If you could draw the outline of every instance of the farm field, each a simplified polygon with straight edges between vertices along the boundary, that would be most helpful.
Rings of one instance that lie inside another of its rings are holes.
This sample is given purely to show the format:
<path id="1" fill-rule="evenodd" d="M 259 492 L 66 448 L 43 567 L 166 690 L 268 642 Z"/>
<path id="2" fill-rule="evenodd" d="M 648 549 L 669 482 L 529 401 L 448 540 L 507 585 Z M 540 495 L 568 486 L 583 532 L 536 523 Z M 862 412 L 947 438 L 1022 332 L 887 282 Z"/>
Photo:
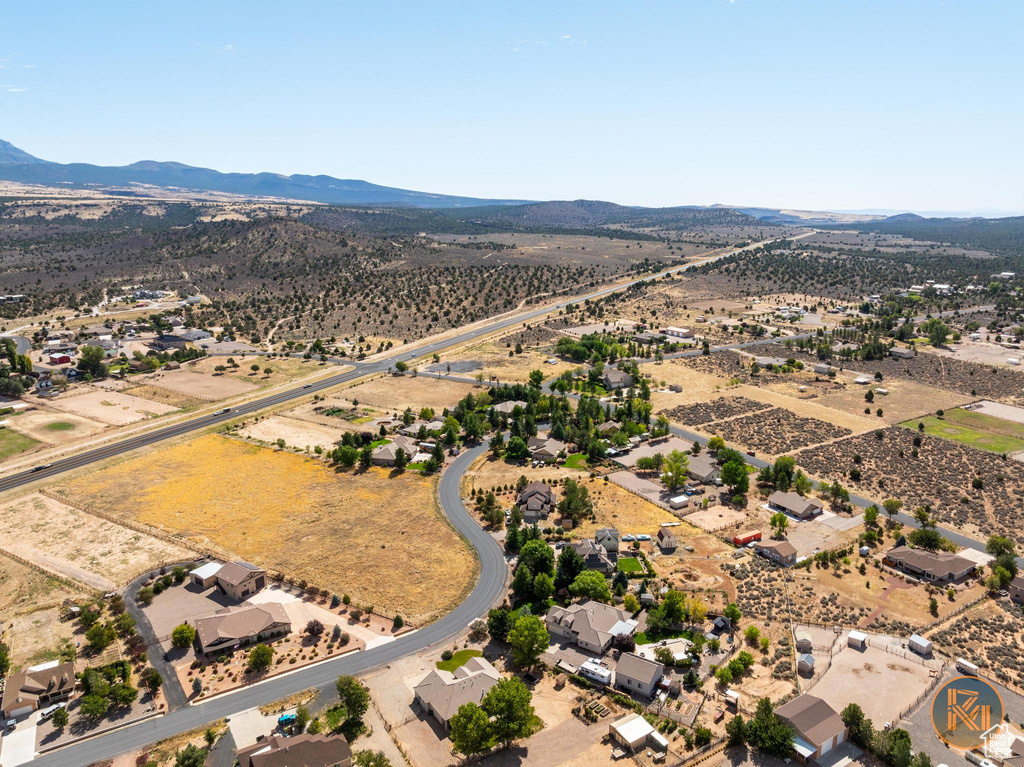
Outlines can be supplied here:
<path id="1" fill-rule="evenodd" d="M 932 415 L 917 419 L 912 419 L 902 424 L 906 428 L 917 430 L 919 423 L 924 423 L 924 433 L 995 453 L 1008 454 L 1024 450 L 1024 425 L 982 413 L 957 408 L 946 412 L 942 418 Z"/>
<path id="2" fill-rule="evenodd" d="M 101 468 L 54 489 L 64 497 L 173 533 L 333 591 L 350 594 L 358 603 L 379 605 L 418 623 L 453 606 L 471 585 L 476 564 L 469 550 L 442 518 L 434 497 L 436 480 L 409 472 L 395 476 L 380 468 L 361 473 L 337 474 L 320 462 L 294 453 L 274 450 L 213 434 Z M 373 550 L 373 567 L 366 566 L 366 551 Z"/>
<path id="3" fill-rule="evenodd" d="M 193 559 L 195 552 L 89 514 L 38 493 L 34 493 L 0 505 L 0 548 L 98 590 L 110 590 L 129 581 L 146 569 L 162 564 Z"/>
<path id="4" fill-rule="evenodd" d="M 424 407 L 433 408 L 439 416 L 445 407 L 451 408 L 468 394 L 475 394 L 485 390 L 480 386 L 432 377 L 428 374 L 423 373 L 416 376 L 407 375 L 398 379 L 388 376 L 365 382 L 339 392 L 336 396 L 344 396 L 348 401 L 356 400 L 362 405 L 369 405 L 384 409 L 389 413 L 402 413 L 406 408 L 410 408 L 416 413 Z M 472 378 L 472 374 L 467 374 L 466 378 Z"/>
<path id="5" fill-rule="evenodd" d="M 0 429 L 0 461 L 13 457 L 27 451 L 39 444 L 39 441 L 13 430 L 9 428 Z"/>
<path id="6" fill-rule="evenodd" d="M 92 389 L 79 393 L 70 393 L 53 399 L 49 404 L 51 408 L 116 426 L 125 425 L 175 411 L 173 406 L 144 399 L 120 392 Z"/>
<path id="7" fill-rule="evenodd" d="M 98 421 L 64 412 L 56 412 L 46 409 L 32 409 L 9 419 L 8 428 L 48 445 L 64 444 L 72 440 L 91 435 L 103 430 L 107 425 Z"/>

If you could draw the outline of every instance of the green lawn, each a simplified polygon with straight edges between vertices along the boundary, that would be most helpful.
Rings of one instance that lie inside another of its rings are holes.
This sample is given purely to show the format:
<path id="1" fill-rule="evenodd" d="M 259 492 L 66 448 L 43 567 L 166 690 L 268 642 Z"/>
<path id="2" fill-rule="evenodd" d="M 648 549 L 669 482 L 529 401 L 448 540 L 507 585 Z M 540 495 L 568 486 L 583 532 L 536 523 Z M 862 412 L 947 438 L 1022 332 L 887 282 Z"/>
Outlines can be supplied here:
<path id="1" fill-rule="evenodd" d="M 73 430 L 76 426 L 74 423 L 62 421 L 57 421 L 46 425 L 44 428 L 49 431 L 54 431 L 56 432 Z"/>
<path id="2" fill-rule="evenodd" d="M 568 468 L 583 470 L 589 468 L 588 456 L 586 454 L 578 453 L 568 456 L 564 465 Z"/>
<path id="3" fill-rule="evenodd" d="M 472 649 L 464 649 L 455 652 L 450 660 L 446 661 L 438 661 L 435 666 L 440 670 L 452 672 L 466 663 L 471 657 L 479 657 L 483 654 L 480 650 Z"/>
<path id="4" fill-rule="evenodd" d="M 636 645 L 647 644 L 663 640 L 677 638 L 681 637 L 692 640 L 693 636 L 691 631 L 687 630 L 680 630 L 678 631 L 669 631 L 661 633 L 647 632 L 641 632 L 634 635 Z"/>
<path id="5" fill-rule="evenodd" d="M 0 461 L 21 453 L 40 443 L 38 441 L 7 428 L 0 428 Z"/>
<path id="6" fill-rule="evenodd" d="M 1009 422 L 969 411 L 952 411 L 947 418 L 941 419 L 935 416 L 930 416 L 905 422 L 903 426 L 916 432 L 918 428 L 918 423 L 923 423 L 927 434 L 999 454 L 1024 450 L 1024 438 L 1005 433 L 999 433 L 983 428 L 988 426 L 1005 431 L 1013 431 L 1005 426 Z"/>
<path id="7" fill-rule="evenodd" d="M 391 440 L 387 438 L 382 438 L 374 441 L 370 443 L 371 450 L 376 448 L 391 442 Z"/>
<path id="8" fill-rule="evenodd" d="M 618 560 L 617 565 L 619 570 L 627 574 L 643 572 L 643 567 L 638 558 L 632 557 L 623 557 Z"/>

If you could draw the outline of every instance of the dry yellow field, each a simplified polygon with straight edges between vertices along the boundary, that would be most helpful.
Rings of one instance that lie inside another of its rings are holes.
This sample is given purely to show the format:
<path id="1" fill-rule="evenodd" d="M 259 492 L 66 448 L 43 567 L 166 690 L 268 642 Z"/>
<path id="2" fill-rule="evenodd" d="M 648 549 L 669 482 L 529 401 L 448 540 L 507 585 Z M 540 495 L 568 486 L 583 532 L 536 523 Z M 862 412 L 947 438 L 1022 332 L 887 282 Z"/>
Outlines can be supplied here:
<path id="1" fill-rule="evenodd" d="M 347 593 L 360 603 L 370 603 L 398 612 L 416 623 L 452 607 L 474 583 L 476 562 L 469 549 L 444 520 L 436 503 L 435 480 L 410 472 L 391 478 L 386 470 L 337 474 L 320 462 L 297 454 L 264 448 L 213 433 L 85 474 L 54 490 L 96 508 L 219 547 L 274 571 L 301 578 L 340 594 Z"/>
<path id="2" fill-rule="evenodd" d="M 406 375 L 399 378 L 388 376 L 372 380 L 338 392 L 335 396 L 382 408 L 391 413 L 400 413 L 410 407 L 415 413 L 424 407 L 433 408 L 439 417 L 445 407 L 452 408 L 468 394 L 475 394 L 485 389 L 477 385 L 436 378 L 425 372 L 416 376 Z M 466 378 L 471 378 L 473 374 L 466 374 Z"/>
<path id="3" fill-rule="evenodd" d="M 22 611 L 35 610 L 47 606 L 60 605 L 64 599 L 78 597 L 85 592 L 6 556 L 0 553 L 0 614 L 9 616 Z"/>
<path id="4" fill-rule="evenodd" d="M 502 341 L 488 341 L 466 347 L 445 358 L 441 362 L 478 362 L 481 366 L 479 370 L 457 374 L 471 379 L 482 372 L 485 378 L 495 377 L 498 381 L 511 383 L 528 381 L 530 371 L 539 369 L 543 371 L 545 379 L 554 377 L 577 366 L 562 359 L 556 364 L 547 364 L 545 360 L 552 358 L 553 344 L 525 350 L 522 354 L 509 356 L 510 349 Z"/>

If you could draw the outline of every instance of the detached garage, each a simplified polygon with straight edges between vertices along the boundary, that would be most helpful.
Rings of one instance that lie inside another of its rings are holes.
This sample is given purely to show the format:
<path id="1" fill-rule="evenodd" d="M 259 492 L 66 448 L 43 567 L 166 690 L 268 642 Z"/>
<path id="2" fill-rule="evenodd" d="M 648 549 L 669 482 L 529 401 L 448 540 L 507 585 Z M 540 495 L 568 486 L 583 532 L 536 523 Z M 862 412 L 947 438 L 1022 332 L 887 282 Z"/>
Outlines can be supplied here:
<path id="1" fill-rule="evenodd" d="M 933 645 L 931 641 L 917 634 L 913 634 L 910 638 L 908 644 L 909 649 L 916 653 L 926 656 L 932 654 Z"/>
<path id="2" fill-rule="evenodd" d="M 217 562 L 210 562 L 190 572 L 192 582 L 204 589 L 212 587 L 216 582 L 216 576 L 223 566 Z"/>

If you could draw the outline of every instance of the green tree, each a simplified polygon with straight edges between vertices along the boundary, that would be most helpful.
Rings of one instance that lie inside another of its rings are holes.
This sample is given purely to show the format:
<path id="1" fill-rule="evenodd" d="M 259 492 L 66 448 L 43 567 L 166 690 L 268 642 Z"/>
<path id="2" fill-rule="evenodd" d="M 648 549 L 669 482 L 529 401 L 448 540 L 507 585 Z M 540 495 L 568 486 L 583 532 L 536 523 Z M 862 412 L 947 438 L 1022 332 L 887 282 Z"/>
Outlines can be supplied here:
<path id="1" fill-rule="evenodd" d="M 663 484 L 671 490 L 675 490 L 682 486 L 686 483 L 688 476 L 688 470 L 689 462 L 686 454 L 678 450 L 673 450 L 668 455 L 664 463 L 661 477 Z"/>
<path id="2" fill-rule="evenodd" d="M 857 703 L 849 703 L 841 713 L 841 718 L 849 729 L 849 737 L 852 742 L 863 749 L 870 749 L 872 745 L 873 735 L 872 721 L 865 716 L 863 711 Z"/>
<path id="3" fill-rule="evenodd" d="M 533 595 L 533 583 L 534 579 L 525 563 L 520 563 L 516 569 L 511 586 L 513 592 L 518 600 L 529 601 Z"/>
<path id="4" fill-rule="evenodd" d="M 542 386 L 544 378 L 543 372 L 539 370 L 532 370 L 529 374 L 529 385 L 536 389 L 540 389 Z"/>
<path id="5" fill-rule="evenodd" d="M 247 671 L 251 673 L 259 673 L 267 670 L 270 666 L 274 654 L 274 650 L 271 646 L 264 644 L 258 644 L 249 651 L 247 661 Z"/>
<path id="6" fill-rule="evenodd" d="M 782 511 L 772 514 L 769 521 L 770 526 L 773 532 L 774 537 L 781 538 L 785 535 L 787 528 L 788 530 L 789 521 L 788 516 Z"/>
<path id="7" fill-rule="evenodd" d="M 727 618 L 735 625 L 742 618 L 742 612 L 736 603 L 729 603 L 723 611 L 723 616 Z"/>
<path id="8" fill-rule="evenodd" d="M 726 725 L 727 741 L 728 747 L 742 746 L 746 740 L 746 725 L 745 721 L 741 715 L 737 714 Z"/>
<path id="9" fill-rule="evenodd" d="M 941 550 L 945 544 L 945 540 L 938 531 L 932 528 L 923 528 L 912 531 L 907 537 L 908 541 L 915 547 L 935 552 Z"/>
<path id="10" fill-rule="evenodd" d="M 508 636 L 514 622 L 510 610 L 499 608 L 490 610 L 488 616 L 488 633 L 492 640 L 504 642 L 508 641 Z"/>
<path id="11" fill-rule="evenodd" d="M 104 363 L 105 355 L 105 351 L 99 346 L 86 345 L 80 348 L 77 366 L 78 370 L 95 378 L 104 378 L 107 374 L 107 368 Z"/>
<path id="12" fill-rule="evenodd" d="M 485 753 L 491 749 L 495 742 L 488 716 L 480 707 L 473 703 L 466 703 L 460 707 L 449 723 L 449 734 L 452 744 L 452 752 L 468 757 Z"/>
<path id="13" fill-rule="evenodd" d="M 511 647 L 513 660 L 520 668 L 532 668 L 549 645 L 550 638 L 544 622 L 535 616 L 524 615 L 517 618 L 506 639 Z"/>
<path id="14" fill-rule="evenodd" d="M 746 469 L 745 462 L 731 461 L 722 466 L 721 473 L 721 478 L 724 484 L 729 487 L 731 494 L 745 494 L 749 488 L 749 474 Z"/>
<path id="15" fill-rule="evenodd" d="M 163 679 L 160 673 L 154 667 L 148 667 L 140 674 L 140 682 L 146 687 L 150 694 L 154 696 L 163 684 Z"/>
<path id="16" fill-rule="evenodd" d="M 517 436 L 512 436 L 509 440 L 505 452 L 506 458 L 513 460 L 522 460 L 527 458 L 530 454 L 526 444 L 522 438 Z"/>
<path id="17" fill-rule="evenodd" d="M 891 522 L 901 510 L 903 505 L 902 501 L 892 498 L 883 501 L 883 507 Z"/>
<path id="18" fill-rule="evenodd" d="M 534 710 L 531 704 L 531 692 L 519 678 L 501 679 L 487 692 L 480 707 L 490 719 L 490 732 L 495 741 L 507 747 L 517 739 L 530 736 L 533 724 Z"/>
<path id="19" fill-rule="evenodd" d="M 547 600 L 554 592 L 554 580 L 551 575 L 544 573 L 540 573 L 535 576 L 533 587 L 533 596 L 535 600 Z"/>
<path id="20" fill-rule="evenodd" d="M 775 714 L 771 702 L 768 698 L 761 698 L 758 702 L 755 715 L 748 724 L 746 730 L 747 742 L 766 755 L 778 758 L 786 758 L 792 752 L 794 737 L 794 733 L 786 723 Z"/>
<path id="21" fill-rule="evenodd" d="M 557 568 L 554 583 L 556 590 L 567 589 L 574 581 L 576 577 L 586 569 L 585 562 L 572 546 L 565 546 L 558 558 Z"/>
<path id="22" fill-rule="evenodd" d="M 593 570 L 586 570 L 575 577 L 568 590 L 576 597 L 587 598 L 606 603 L 610 601 L 611 595 L 607 580 L 600 572 Z"/>
<path id="23" fill-rule="evenodd" d="M 179 649 L 185 649 L 191 646 L 196 636 L 196 629 L 187 623 L 182 623 L 172 630 L 171 638 L 173 647 Z"/>
<path id="24" fill-rule="evenodd" d="M 541 573 L 554 574 L 555 570 L 554 563 L 554 552 L 546 542 L 539 540 L 530 540 L 520 548 L 519 562 L 527 567 L 532 575 L 536 575 Z"/>
<path id="25" fill-rule="evenodd" d="M 797 470 L 793 480 L 793 489 L 800 495 L 805 497 L 813 490 L 813 481 L 801 470 Z"/>
<path id="26" fill-rule="evenodd" d="M 871 526 L 876 524 L 880 511 L 877 505 L 873 504 L 866 508 L 863 516 L 865 524 Z"/>
<path id="27" fill-rule="evenodd" d="M 82 715 L 90 719 L 98 719 L 103 717 L 107 713 L 109 706 L 107 699 L 97 694 L 87 694 L 81 698 L 79 709 Z"/>
<path id="28" fill-rule="evenodd" d="M 570 478 L 565 480 L 562 493 L 562 498 L 556 506 L 562 518 L 571 518 L 575 525 L 593 516 L 593 506 L 587 487 Z"/>
<path id="29" fill-rule="evenodd" d="M 175 759 L 175 767 L 204 767 L 208 751 L 193 744 L 188 744 L 183 750 L 176 752 Z"/>
<path id="30" fill-rule="evenodd" d="M 353 754 L 353 767 L 392 767 L 391 763 L 382 751 L 359 750 Z"/>
<path id="31" fill-rule="evenodd" d="M 361 722 L 369 706 L 369 693 L 362 683 L 353 676 L 343 675 L 336 680 L 336 687 L 339 697 L 339 705 L 344 711 L 344 720 L 346 724 Z"/>
<path id="32" fill-rule="evenodd" d="M 101 652 L 114 641 L 116 637 L 116 633 L 112 627 L 108 624 L 96 622 L 87 630 L 85 635 L 90 649 L 94 652 Z"/>

